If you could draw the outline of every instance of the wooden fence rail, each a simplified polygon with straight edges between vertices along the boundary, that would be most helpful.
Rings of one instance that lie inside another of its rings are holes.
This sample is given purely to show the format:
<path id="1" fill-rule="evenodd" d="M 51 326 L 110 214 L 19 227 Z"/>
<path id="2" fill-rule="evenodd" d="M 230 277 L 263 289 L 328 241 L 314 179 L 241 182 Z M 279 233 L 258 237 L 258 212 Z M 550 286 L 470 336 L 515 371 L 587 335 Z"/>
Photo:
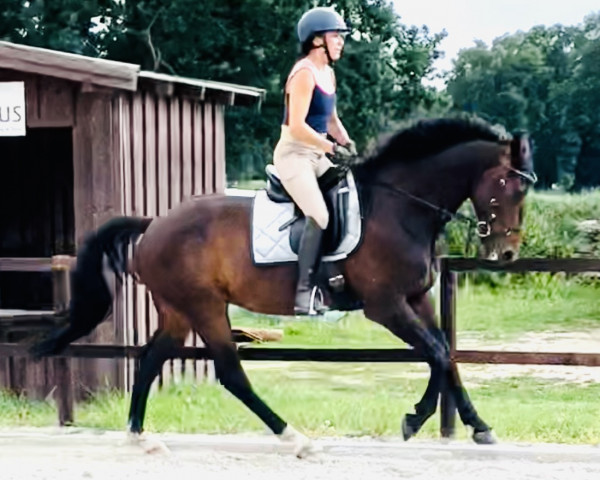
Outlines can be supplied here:
<path id="1" fill-rule="evenodd" d="M 10 340 L 7 334 L 40 332 L 56 326 L 57 314 L 63 312 L 68 308 L 70 294 L 69 275 L 74 259 L 73 257 L 59 255 L 51 258 L 0 258 L 0 272 L 13 272 L 52 273 L 53 297 L 53 310 L 46 312 L 34 312 L 10 310 L 0 310 L 0 341 Z M 65 357 L 59 357 L 44 359 L 40 365 L 33 365 L 32 361 L 27 359 L 28 353 L 22 344 L 11 344 L 18 348 L 19 353 L 10 353 L 10 343 L 8 349 L 0 348 L 0 359 L 4 361 L 0 365 L 0 377 L 15 377 L 16 373 L 20 373 L 18 378 L 3 378 L 3 383 L 8 385 L 29 383 L 28 388 L 34 390 L 40 386 L 31 383 L 53 383 L 56 387 L 56 399 L 60 426 L 73 422 L 73 406 L 74 402 L 70 361 Z M 19 370 L 30 370 L 35 370 L 35 374 L 30 378 L 26 377 L 26 372 L 15 372 Z"/>
<path id="2" fill-rule="evenodd" d="M 586 259 L 582 258 L 562 259 L 523 258 L 507 264 L 470 258 L 461 258 L 443 257 L 440 262 L 440 316 L 441 326 L 445 333 L 449 344 L 451 355 L 458 363 L 544 365 L 600 366 L 600 354 L 572 353 L 524 352 L 494 351 L 462 351 L 456 349 L 456 301 L 457 279 L 456 272 L 463 272 L 479 270 L 488 270 L 514 273 L 543 272 L 555 273 L 562 272 L 573 274 L 591 272 L 600 272 L 600 259 Z M 441 430 L 442 436 L 453 436 L 456 410 L 453 401 L 448 392 L 443 392 L 441 396 Z"/>
<path id="3" fill-rule="evenodd" d="M 460 258 L 441 258 L 440 311 L 441 326 L 447 338 L 452 358 L 460 363 L 542 365 L 600 366 L 600 354 L 560 352 L 524 352 L 456 350 L 456 308 L 457 272 L 473 271 L 479 269 L 510 272 L 565 272 L 569 273 L 600 272 L 600 259 L 521 259 L 509 264 L 502 265 L 488 261 Z M 340 349 L 261 347 L 244 347 L 238 349 L 242 360 L 261 361 L 312 361 L 335 362 L 421 362 L 425 359 L 412 350 L 387 348 L 367 349 L 360 348 Z M 57 386 L 59 420 L 62 425 L 73 420 L 73 402 L 67 362 L 69 358 L 137 358 L 143 346 L 126 345 L 72 344 L 56 360 L 64 368 L 61 382 Z M 63 258 L 52 261 L 48 259 L 8 259 L 0 259 L 0 271 L 28 268 L 32 271 L 44 271 L 67 272 L 65 265 L 70 264 Z M 441 396 L 441 434 L 446 437 L 454 434 L 455 408 L 450 396 L 444 391 Z M 68 281 L 63 274 L 55 273 L 55 305 L 58 311 L 65 308 L 68 294 Z M 210 359 L 204 347 L 181 347 L 172 358 L 183 359 Z M 0 357 L 17 357 L 27 355 L 26 345 L 0 342 Z M 36 315 L 26 315 L 22 317 L 23 322 L 36 322 Z M 14 317 L 11 322 L 18 324 L 21 320 Z M 62 265 L 53 270 L 51 265 Z M 235 341 L 242 340 L 234 337 Z"/>

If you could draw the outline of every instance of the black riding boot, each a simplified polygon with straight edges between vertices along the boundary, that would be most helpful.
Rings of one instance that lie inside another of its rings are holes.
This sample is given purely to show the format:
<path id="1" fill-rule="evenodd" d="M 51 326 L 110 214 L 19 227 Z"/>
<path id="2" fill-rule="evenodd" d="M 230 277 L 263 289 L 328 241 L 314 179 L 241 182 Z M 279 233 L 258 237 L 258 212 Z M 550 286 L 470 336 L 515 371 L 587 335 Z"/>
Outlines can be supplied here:
<path id="1" fill-rule="evenodd" d="M 323 231 L 313 218 L 307 217 L 299 247 L 298 258 L 298 267 L 299 271 L 294 310 L 295 314 L 300 315 L 317 315 L 326 310 L 322 304 L 320 294 L 317 287 L 313 285 L 313 276 L 319 263 L 321 255 L 321 247 L 323 235 Z"/>

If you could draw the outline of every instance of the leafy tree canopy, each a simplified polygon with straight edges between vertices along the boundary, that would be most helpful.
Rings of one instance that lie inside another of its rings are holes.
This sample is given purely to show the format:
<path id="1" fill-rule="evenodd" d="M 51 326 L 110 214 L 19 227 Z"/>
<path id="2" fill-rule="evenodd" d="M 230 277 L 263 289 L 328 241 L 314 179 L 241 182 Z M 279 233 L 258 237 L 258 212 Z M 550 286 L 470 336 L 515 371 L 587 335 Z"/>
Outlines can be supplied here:
<path id="1" fill-rule="evenodd" d="M 0 0 L 0 38 L 20 43 L 140 64 L 144 69 L 192 77 L 244 84 L 267 89 L 267 98 L 260 111 L 235 108 L 228 112 L 227 155 L 229 177 L 262 176 L 262 167 L 269 162 L 278 135 L 282 112 L 282 91 L 288 72 L 298 56 L 295 26 L 302 13 L 315 5 L 333 6 L 351 23 L 353 31 L 347 42 L 344 58 L 336 66 L 338 81 L 338 110 L 345 125 L 360 146 L 364 146 L 393 121 L 407 116 L 418 107 L 427 109 L 439 102 L 440 96 L 436 91 L 423 85 L 422 80 L 432 73 L 432 62 L 439 54 L 437 47 L 444 34 L 432 34 L 426 29 L 409 28 L 403 25 L 388 0 L 346 0 L 313 2 L 304 0 L 77 0 L 29 1 Z"/>
<path id="2" fill-rule="evenodd" d="M 511 129 L 528 129 L 536 141 L 536 166 L 542 185 L 547 187 L 556 182 L 568 189 L 600 185 L 600 109 L 600 13 L 586 17 L 581 25 L 573 27 L 558 25 L 547 27 L 536 27 L 525 33 L 521 32 L 496 39 L 490 48 L 481 43 L 472 48 L 460 51 L 448 83 L 448 89 L 456 109 L 477 113 L 493 122 L 499 122 Z"/>

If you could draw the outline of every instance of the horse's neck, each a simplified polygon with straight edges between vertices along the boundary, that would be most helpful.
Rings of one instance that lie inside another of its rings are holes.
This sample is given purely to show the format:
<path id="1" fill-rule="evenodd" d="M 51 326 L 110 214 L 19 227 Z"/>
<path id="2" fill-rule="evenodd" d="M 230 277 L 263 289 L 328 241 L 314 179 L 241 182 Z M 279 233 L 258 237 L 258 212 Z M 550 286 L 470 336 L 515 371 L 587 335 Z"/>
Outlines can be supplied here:
<path id="1" fill-rule="evenodd" d="M 490 146 L 473 144 L 455 147 L 423 161 L 410 164 L 402 165 L 397 177 L 400 187 L 434 205 L 454 213 L 472 193 L 475 184 L 485 169 L 490 168 L 494 157 L 484 150 Z"/>
<path id="2" fill-rule="evenodd" d="M 495 152 L 489 149 L 493 147 L 479 144 L 476 149 L 466 147 L 451 149 L 425 160 L 399 164 L 390 164 L 375 172 L 368 173 L 359 169 L 356 176 L 359 185 L 364 193 L 362 198 L 367 200 L 366 215 L 369 221 L 384 225 L 389 235 L 399 234 L 398 238 L 408 238 L 399 231 L 407 232 L 413 246 L 417 243 L 434 255 L 435 240 L 449 219 L 447 213 L 455 213 L 463 202 L 469 198 L 477 182 L 484 170 L 493 166 Z"/>

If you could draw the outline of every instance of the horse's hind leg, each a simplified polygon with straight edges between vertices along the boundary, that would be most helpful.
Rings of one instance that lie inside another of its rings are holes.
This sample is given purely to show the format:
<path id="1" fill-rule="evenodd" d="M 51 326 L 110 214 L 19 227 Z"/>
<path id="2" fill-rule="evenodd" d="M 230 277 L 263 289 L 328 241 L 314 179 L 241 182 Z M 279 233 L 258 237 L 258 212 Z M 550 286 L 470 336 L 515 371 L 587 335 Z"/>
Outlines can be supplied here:
<path id="1" fill-rule="evenodd" d="M 165 361 L 172 356 L 175 350 L 183 344 L 191 328 L 188 321 L 182 316 L 157 304 L 159 311 L 159 322 L 161 326 L 145 346 L 139 358 L 139 366 L 133 386 L 128 421 L 128 429 L 131 434 L 138 435 L 143 432 L 143 425 L 148 396 L 152 383 L 159 373 Z"/>
<path id="2" fill-rule="evenodd" d="M 183 341 L 173 338 L 169 333 L 159 329 L 144 348 L 142 353 L 139 358 L 139 368 L 137 372 L 132 391 L 128 421 L 128 428 L 130 433 L 135 434 L 141 434 L 143 431 L 143 425 L 145 414 L 147 400 L 152 383 L 159 373 L 165 361 L 172 356 L 174 350 L 183 344 Z"/>
<path id="3" fill-rule="evenodd" d="M 231 393 L 241 401 L 267 425 L 282 441 L 291 442 L 294 446 L 294 453 L 299 457 L 307 455 L 312 449 L 309 439 L 282 420 L 254 391 L 242 367 L 236 346 L 232 340 L 227 311 L 227 304 L 218 300 L 206 301 L 202 302 L 202 308 L 197 310 L 194 318 L 204 323 L 198 323 L 198 329 L 214 361 L 216 375 L 222 385 Z"/>

